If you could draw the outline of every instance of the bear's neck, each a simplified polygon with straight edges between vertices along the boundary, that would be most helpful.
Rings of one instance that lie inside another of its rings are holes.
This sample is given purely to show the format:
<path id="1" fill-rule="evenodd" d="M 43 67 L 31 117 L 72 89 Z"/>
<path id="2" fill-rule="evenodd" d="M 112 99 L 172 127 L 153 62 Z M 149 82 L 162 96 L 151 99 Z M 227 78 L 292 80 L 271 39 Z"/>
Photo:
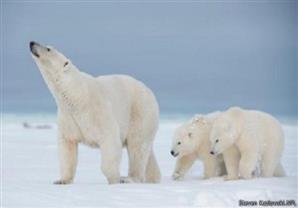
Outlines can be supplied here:
<path id="1" fill-rule="evenodd" d="M 54 98 L 59 109 L 75 112 L 82 108 L 82 106 L 85 101 L 84 102 L 84 97 L 86 98 L 87 97 L 82 95 L 89 93 L 84 89 L 86 89 L 84 81 L 84 79 L 80 79 L 81 75 L 79 71 L 75 70 L 70 71 L 65 73 L 70 73 L 68 74 L 58 73 L 54 74 L 44 73 L 43 75 L 46 82 Z"/>
<path id="2" fill-rule="evenodd" d="M 209 147 L 211 143 L 209 139 L 212 125 L 208 123 L 203 130 L 200 135 L 201 137 L 196 139 L 200 140 L 199 141 L 195 143 L 197 144 L 196 149 L 198 154 L 203 153 L 203 155 L 205 151 L 208 151 L 209 154 L 209 149 L 205 147 Z"/>

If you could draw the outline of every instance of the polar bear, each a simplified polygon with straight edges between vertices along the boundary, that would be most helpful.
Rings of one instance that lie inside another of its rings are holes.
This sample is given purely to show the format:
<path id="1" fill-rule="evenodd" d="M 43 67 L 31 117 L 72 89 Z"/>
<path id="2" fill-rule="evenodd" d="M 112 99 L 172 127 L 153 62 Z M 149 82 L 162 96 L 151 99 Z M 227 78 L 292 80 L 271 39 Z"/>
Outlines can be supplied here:
<path id="1" fill-rule="evenodd" d="M 92 147 L 100 148 L 101 152 L 101 169 L 110 184 L 125 182 L 159 182 L 160 178 L 160 171 L 153 152 L 153 142 L 158 127 L 159 115 L 159 109 L 158 104 L 154 95 L 143 83 L 125 75 L 114 75 L 94 77 L 79 70 L 69 59 L 52 47 L 46 47 L 34 42 L 30 42 L 30 48 L 32 56 L 36 63 L 57 104 L 58 110 L 58 142 L 60 158 L 61 179 L 55 182 L 55 184 L 68 184 L 72 182 L 75 174 L 77 163 L 78 143 L 83 143 Z M 119 169 L 122 151 L 122 147 L 126 147 L 129 158 L 129 170 L 128 177 L 120 177 L 120 171 Z"/>
<path id="2" fill-rule="evenodd" d="M 263 112 L 252 110 L 245 110 L 238 107 L 232 107 L 215 119 L 210 135 L 210 140 L 212 144 L 212 153 L 217 154 L 223 153 L 229 179 L 237 179 L 239 175 L 244 179 L 248 179 L 252 178 L 252 175 L 259 170 L 262 177 L 283 176 L 284 172 L 283 168 L 280 162 L 284 146 L 284 137 L 282 128 L 279 122 L 275 118 L 268 114 Z M 233 145 L 237 146 L 238 152 L 230 152 L 228 157 L 225 157 L 225 152 L 230 150 L 229 148 Z M 235 172 L 229 172 L 229 170 L 238 171 L 239 169 L 239 173 Z"/>
<path id="3" fill-rule="evenodd" d="M 183 178 L 186 173 L 197 159 L 202 160 L 204 167 L 204 178 L 208 178 L 213 177 L 217 175 L 221 175 L 225 174 L 225 169 L 223 161 L 222 156 L 213 156 L 209 153 L 211 149 L 211 144 L 209 140 L 209 136 L 213 121 L 221 112 L 216 112 L 206 115 L 197 115 L 189 121 L 177 128 L 174 134 L 172 147 L 171 154 L 175 157 L 177 157 L 176 164 L 174 172 L 172 176 L 174 180 L 179 180 Z"/>

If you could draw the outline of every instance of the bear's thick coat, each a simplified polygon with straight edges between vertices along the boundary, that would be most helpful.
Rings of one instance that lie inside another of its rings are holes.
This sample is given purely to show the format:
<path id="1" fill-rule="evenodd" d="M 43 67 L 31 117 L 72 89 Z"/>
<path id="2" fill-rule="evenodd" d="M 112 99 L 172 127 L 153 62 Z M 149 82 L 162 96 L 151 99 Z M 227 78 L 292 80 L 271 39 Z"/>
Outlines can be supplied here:
<path id="1" fill-rule="evenodd" d="M 279 122 L 275 118 L 268 114 L 263 112 L 252 110 L 245 110 L 238 107 L 233 107 L 222 113 L 214 122 L 211 132 L 210 140 L 212 144 L 212 151 L 217 154 L 223 153 L 226 166 L 228 173 L 228 179 L 237 179 L 239 175 L 244 179 L 248 179 L 252 177 L 254 173 L 258 173 L 258 169 L 262 177 L 283 176 L 284 172 L 281 162 L 281 158 L 284 146 L 284 136 L 282 128 Z M 230 151 L 230 149 L 234 144 L 238 151 Z M 228 152 L 228 156 L 226 158 L 224 154 Z"/>
<path id="2" fill-rule="evenodd" d="M 83 143 L 93 147 L 101 148 L 101 169 L 110 184 L 130 181 L 137 182 L 159 182 L 160 178 L 160 171 L 153 152 L 153 142 L 158 127 L 159 113 L 158 104 L 152 91 L 141 82 L 136 80 L 131 77 L 123 75 L 114 75 L 94 77 L 81 71 L 74 65 L 62 54 L 52 47 L 46 47 L 34 42 L 30 42 L 30 47 L 33 57 L 38 66 L 43 77 L 55 99 L 58 107 L 58 127 L 59 131 L 58 142 L 60 158 L 61 179 L 55 182 L 57 184 L 67 184 L 72 182 L 74 177 L 77 164 L 78 144 Z M 127 148 L 129 159 L 129 170 L 128 177 L 120 177 L 120 165 L 122 150 L 124 146 Z"/>
<path id="3" fill-rule="evenodd" d="M 199 115 L 177 128 L 174 135 L 171 153 L 173 156 L 177 157 L 176 164 L 174 172 L 172 176 L 174 180 L 182 179 L 187 172 L 191 167 L 196 160 L 198 159 L 203 162 L 204 170 L 204 178 L 208 178 L 213 177 L 218 175 L 222 175 L 226 173 L 224 165 L 222 156 L 215 156 L 210 154 L 211 148 L 211 143 L 209 137 L 210 131 L 214 120 L 221 112 L 216 112 L 206 115 Z"/>

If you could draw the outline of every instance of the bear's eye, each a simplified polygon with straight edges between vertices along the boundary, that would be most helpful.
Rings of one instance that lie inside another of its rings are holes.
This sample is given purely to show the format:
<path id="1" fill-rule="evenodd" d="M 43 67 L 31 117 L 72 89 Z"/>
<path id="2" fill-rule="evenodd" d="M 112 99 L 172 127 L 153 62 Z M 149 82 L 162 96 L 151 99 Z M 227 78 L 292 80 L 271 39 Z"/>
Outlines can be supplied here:
<path id="1" fill-rule="evenodd" d="M 179 145 L 182 143 L 180 142 L 176 143 Z"/>
<path id="2" fill-rule="evenodd" d="M 216 143 L 220 142 L 219 141 L 218 138 L 215 142 Z"/>
<path id="3" fill-rule="evenodd" d="M 188 137 L 191 137 L 192 135 L 192 133 L 188 133 Z"/>
<path id="4" fill-rule="evenodd" d="M 65 62 L 64 67 L 67 66 L 69 62 L 67 62 L 69 61 Z"/>
<path id="5" fill-rule="evenodd" d="M 50 48 L 47 48 L 48 53 L 50 50 Z"/>

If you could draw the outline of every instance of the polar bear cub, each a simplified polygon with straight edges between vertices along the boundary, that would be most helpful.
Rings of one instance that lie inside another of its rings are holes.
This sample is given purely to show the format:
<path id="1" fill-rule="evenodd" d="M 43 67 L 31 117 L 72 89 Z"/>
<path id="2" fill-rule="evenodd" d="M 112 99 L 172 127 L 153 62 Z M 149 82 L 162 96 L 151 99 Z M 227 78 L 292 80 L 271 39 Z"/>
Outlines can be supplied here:
<path id="1" fill-rule="evenodd" d="M 153 143 L 158 126 L 159 114 L 159 109 L 158 104 L 152 91 L 141 82 L 131 77 L 124 75 L 110 75 L 95 77 L 80 71 L 70 60 L 57 50 L 51 47 L 43 46 L 35 42 L 30 42 L 30 48 L 32 56 L 35 61 L 57 104 L 58 110 L 58 132 L 59 130 L 58 142 L 60 157 L 60 162 L 61 178 L 54 184 L 67 184 L 72 182 L 74 177 L 77 164 L 78 144 L 83 143 L 101 150 L 101 169 L 110 184 L 124 182 L 159 182 L 160 178 L 160 171 L 153 150 Z M 128 177 L 120 177 L 120 164 L 122 152 L 122 146 L 127 148 L 129 163 L 129 170 Z"/>
<path id="2" fill-rule="evenodd" d="M 279 122 L 275 118 L 268 114 L 263 112 L 252 110 L 245 110 L 238 107 L 232 107 L 215 119 L 210 136 L 210 140 L 212 144 L 212 152 L 215 154 L 225 153 L 234 144 L 240 153 L 240 157 L 237 157 L 238 152 L 228 157 L 224 157 L 225 162 L 228 173 L 228 178 L 233 179 L 237 179 L 238 175 L 245 179 L 252 178 L 252 175 L 259 169 L 260 173 L 262 177 L 283 176 L 284 174 L 283 168 L 280 162 L 284 146 L 284 137 L 282 128 Z M 236 172 L 229 172 L 229 170 L 237 171 L 239 167 L 239 174 Z"/>
<path id="3" fill-rule="evenodd" d="M 225 174 L 225 169 L 223 161 L 221 156 L 214 156 L 210 154 L 211 146 L 209 139 L 209 135 L 213 121 L 221 112 L 215 112 L 204 116 L 200 115 L 196 116 L 192 119 L 186 123 L 177 128 L 174 135 L 171 153 L 174 157 L 178 157 L 177 158 L 176 164 L 174 172 L 172 176 L 174 180 L 179 180 L 183 178 L 186 173 L 191 167 L 195 161 L 195 160 L 199 159 L 203 161 L 204 171 L 204 178 L 208 178 L 213 177 L 217 175 L 221 175 Z"/>

